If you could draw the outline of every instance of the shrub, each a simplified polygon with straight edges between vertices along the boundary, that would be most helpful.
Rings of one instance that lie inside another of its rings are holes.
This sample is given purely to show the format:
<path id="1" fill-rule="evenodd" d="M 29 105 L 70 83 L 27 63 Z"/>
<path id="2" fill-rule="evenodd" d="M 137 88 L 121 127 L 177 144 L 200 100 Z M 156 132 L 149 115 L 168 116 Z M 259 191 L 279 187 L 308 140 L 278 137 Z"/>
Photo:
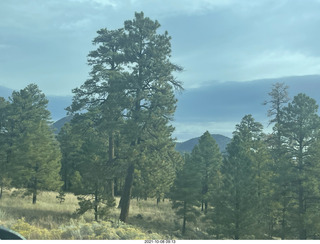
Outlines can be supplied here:
<path id="1" fill-rule="evenodd" d="M 27 239 L 32 240 L 48 240 L 61 239 L 61 231 L 56 229 L 52 230 L 49 230 L 44 228 L 33 226 L 26 222 L 24 218 L 22 218 L 17 221 L 12 227 L 11 225 L 11 229 L 19 233 Z"/>

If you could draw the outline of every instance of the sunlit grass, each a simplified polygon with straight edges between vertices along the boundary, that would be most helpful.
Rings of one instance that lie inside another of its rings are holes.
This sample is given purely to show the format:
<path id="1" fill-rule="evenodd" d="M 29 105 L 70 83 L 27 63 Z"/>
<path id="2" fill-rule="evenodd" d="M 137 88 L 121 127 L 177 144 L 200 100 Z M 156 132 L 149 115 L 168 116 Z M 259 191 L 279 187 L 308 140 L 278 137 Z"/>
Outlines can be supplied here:
<path id="1" fill-rule="evenodd" d="M 55 192 L 40 192 L 38 196 L 36 204 L 32 204 L 32 200 L 30 196 L 22 197 L 21 194 L 15 195 L 15 191 L 11 190 L 4 193 L 3 197 L 0 201 L 0 206 L 1 212 L 5 213 L 5 216 L 0 217 L 0 224 L 4 225 L 7 222 L 11 222 L 18 219 L 23 218 L 29 223 L 33 224 L 33 225 L 49 227 L 49 228 L 57 226 L 65 222 L 71 218 L 74 212 L 78 206 L 77 199 L 73 194 L 66 194 L 66 199 L 64 203 L 60 204 L 58 199 L 56 199 L 57 193 Z"/>
<path id="2" fill-rule="evenodd" d="M 98 223 L 94 221 L 94 214 L 92 210 L 81 216 L 75 215 L 75 211 L 79 207 L 77 197 L 67 192 L 64 203 L 60 203 L 56 196 L 58 196 L 58 192 L 49 192 L 43 191 L 39 193 L 36 204 L 32 204 L 32 196 L 22 197 L 22 194 L 16 194 L 14 190 L 4 192 L 3 197 L 0 201 L 0 225 L 12 228 L 25 234 L 27 238 L 32 239 L 133 239 L 151 239 L 169 239 L 192 238 L 199 239 L 197 234 L 192 230 L 201 228 L 202 223 L 196 226 L 189 224 L 189 236 L 181 237 L 181 227 L 182 221 L 176 215 L 169 200 L 161 201 L 158 205 L 155 199 L 141 200 L 131 199 L 128 224 L 124 224 L 119 221 L 120 209 L 117 208 L 120 199 L 116 197 L 116 207 L 112 209 L 108 219 Z"/>
<path id="3" fill-rule="evenodd" d="M 121 238 L 126 239 L 145 239 L 150 238 L 150 234 L 154 238 L 162 239 L 154 228 L 143 228 L 149 226 L 141 222 L 137 224 L 138 220 L 146 220 L 150 225 L 160 221 L 158 220 L 162 216 L 159 208 L 155 208 L 156 202 L 147 201 L 141 201 L 137 203 L 133 200 L 130 210 L 129 226 L 119 222 L 120 209 L 113 208 L 107 222 L 103 221 L 97 224 L 94 220 L 94 216 L 93 212 L 88 212 L 82 216 L 76 216 L 75 212 L 78 207 L 77 197 L 72 194 L 66 194 L 64 203 L 60 203 L 56 197 L 58 192 L 48 192 L 44 191 L 39 193 L 36 204 L 32 204 L 32 200 L 30 196 L 22 197 L 22 194 L 17 194 L 15 190 L 9 191 L 5 191 L 0 202 L 0 225 L 8 227 L 20 232 L 30 239 L 46 239 L 50 238 L 57 239 L 117 239 Z M 154 212 L 156 222 L 152 221 L 152 212 Z M 142 219 L 135 218 L 138 214 L 143 215 Z M 142 208 L 143 202 L 147 205 L 145 209 Z M 119 198 L 116 198 L 116 203 L 119 204 Z M 109 234 L 105 234 L 106 230 Z"/>

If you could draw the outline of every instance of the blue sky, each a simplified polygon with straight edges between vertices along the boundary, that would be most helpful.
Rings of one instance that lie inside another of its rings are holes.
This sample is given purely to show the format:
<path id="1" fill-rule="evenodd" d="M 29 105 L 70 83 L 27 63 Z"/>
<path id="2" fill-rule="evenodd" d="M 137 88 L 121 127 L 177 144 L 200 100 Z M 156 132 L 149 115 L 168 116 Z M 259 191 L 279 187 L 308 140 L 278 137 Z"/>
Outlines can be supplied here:
<path id="1" fill-rule="evenodd" d="M 320 9 L 320 0 L 261 0 L 257 1 L 247 0 L 0 0 L 0 86 L 16 89 L 20 89 L 31 83 L 37 83 L 46 94 L 60 96 L 70 95 L 73 88 L 78 87 L 87 79 L 90 68 L 87 64 L 87 54 L 96 48 L 91 43 L 97 31 L 102 28 L 114 29 L 122 27 L 125 20 L 133 19 L 135 11 L 143 11 L 145 15 L 160 22 L 161 26 L 160 32 L 167 30 L 172 37 L 172 61 L 184 67 L 184 72 L 177 74 L 187 90 L 209 86 L 226 81 L 243 82 L 260 79 L 320 74 L 320 47 L 319 43 Z M 220 117 L 219 121 L 213 118 L 205 121 L 200 118 L 196 121 L 178 121 L 180 138 L 187 139 L 183 137 L 183 128 L 199 133 L 210 125 L 213 133 L 230 134 L 239 118 Z"/>

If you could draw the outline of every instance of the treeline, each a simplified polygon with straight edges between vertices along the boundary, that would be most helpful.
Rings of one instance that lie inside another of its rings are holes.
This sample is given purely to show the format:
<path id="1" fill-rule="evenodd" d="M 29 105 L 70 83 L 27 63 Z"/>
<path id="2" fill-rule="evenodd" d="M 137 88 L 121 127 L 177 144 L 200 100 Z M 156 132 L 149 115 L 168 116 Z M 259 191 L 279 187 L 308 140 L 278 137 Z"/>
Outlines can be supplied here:
<path id="1" fill-rule="evenodd" d="M 226 156 L 222 157 L 214 140 L 207 131 L 189 156 L 185 154 L 185 163 L 182 170 L 178 174 L 173 188 L 172 197 L 177 212 L 183 219 L 182 233 L 186 232 L 186 222 L 199 220 L 208 222 L 207 232 L 214 238 L 221 239 L 271 239 L 275 238 L 288 239 L 318 239 L 320 235 L 319 227 L 320 221 L 319 215 L 320 201 L 320 160 L 319 156 L 320 148 L 320 120 L 317 113 L 318 107 L 315 100 L 304 94 L 298 94 L 290 102 L 287 91 L 288 87 L 281 82 L 273 85 L 269 101 L 264 102 L 271 107 L 268 112 L 273 129 L 272 134 L 264 134 L 262 124 L 255 121 L 251 115 L 246 115 L 236 127 L 231 141 L 227 148 Z M 204 214 L 200 216 L 200 210 L 203 210 Z"/>
<path id="2" fill-rule="evenodd" d="M 63 202 L 64 192 L 72 192 L 78 196 L 79 204 L 78 215 L 92 210 L 97 221 L 108 217 L 111 208 L 115 207 L 115 196 L 120 196 L 120 221 L 127 222 L 131 199 L 155 198 L 160 205 L 162 199 L 169 198 L 182 224 L 182 234 L 186 236 L 190 230 L 188 223 L 200 221 L 207 227 L 202 230 L 209 239 L 318 239 L 320 234 L 320 217 L 319 142 L 320 121 L 315 100 L 304 94 L 299 94 L 289 101 L 286 85 L 279 83 L 275 84 L 269 94 L 271 99 L 264 103 L 269 106 L 269 117 L 274 131 L 270 134 L 264 134 L 262 125 L 250 115 L 245 115 L 235 129 L 232 140 L 227 147 L 226 154 L 222 155 L 215 141 L 208 132 L 203 134 L 191 154 L 182 155 L 175 151 L 175 142 L 172 136 L 173 128 L 170 124 L 176 108 L 175 92 L 183 88 L 173 75 L 182 69 L 170 61 L 171 51 L 169 33 L 158 34 L 159 23 L 148 18 L 142 13 L 136 13 L 135 18 L 124 22 L 124 27 L 116 30 L 100 29 L 93 43 L 98 48 L 88 54 L 88 63 L 92 67 L 89 79 L 79 88 L 73 89 L 74 99 L 68 110 L 73 116 L 72 121 L 64 126 L 56 138 L 51 128 L 50 114 L 46 108 L 48 101 L 36 85 L 32 84 L 14 94 L 7 100 L 0 98 L 0 189 L 7 187 L 26 189 L 26 193 L 33 195 L 33 203 L 36 203 L 38 189 L 60 191 L 58 198 Z"/>

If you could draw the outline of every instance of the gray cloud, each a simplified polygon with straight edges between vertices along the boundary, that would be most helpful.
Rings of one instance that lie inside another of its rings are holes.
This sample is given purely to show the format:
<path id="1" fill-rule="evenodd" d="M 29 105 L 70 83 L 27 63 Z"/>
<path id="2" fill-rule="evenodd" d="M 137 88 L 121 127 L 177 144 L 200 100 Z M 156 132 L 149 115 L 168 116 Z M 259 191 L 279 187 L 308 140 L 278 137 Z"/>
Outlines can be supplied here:
<path id="1" fill-rule="evenodd" d="M 36 82 L 47 94 L 64 95 L 71 93 L 71 89 L 81 85 L 86 80 L 90 68 L 86 64 L 86 56 L 94 47 L 90 44 L 98 29 L 105 27 L 112 29 L 121 27 L 124 20 L 133 18 L 134 11 L 144 11 L 146 16 L 159 20 L 162 25 L 161 31 L 168 30 L 172 37 L 173 61 L 185 68 L 185 72 L 177 75 L 184 82 L 186 87 L 198 87 L 213 80 L 228 81 L 243 81 L 257 79 L 296 75 L 320 74 L 320 49 L 318 43 L 318 27 L 320 23 L 320 2 L 316 0 L 298 0 L 294 1 L 282 0 L 241 1 L 231 0 L 151 0 L 68 0 L 64 1 L 52 0 L 35 0 L 25 1 L 13 0 L 0 2 L 0 31 L 5 34 L 0 36 L 0 85 L 19 89 L 31 82 Z"/>

